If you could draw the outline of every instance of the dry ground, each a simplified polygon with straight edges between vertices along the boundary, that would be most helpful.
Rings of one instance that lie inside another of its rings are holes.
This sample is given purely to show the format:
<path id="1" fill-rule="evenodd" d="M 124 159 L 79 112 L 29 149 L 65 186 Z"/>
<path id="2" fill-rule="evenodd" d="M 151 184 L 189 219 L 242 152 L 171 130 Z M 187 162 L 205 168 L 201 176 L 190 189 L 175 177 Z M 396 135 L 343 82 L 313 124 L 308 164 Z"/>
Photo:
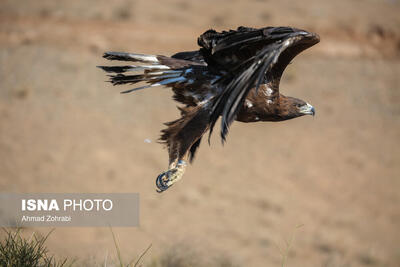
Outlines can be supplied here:
<path id="1" fill-rule="evenodd" d="M 207 258 L 223 255 L 244 266 L 278 266 L 281 258 L 277 244 L 282 247 L 298 225 L 289 258 L 288 266 L 400 266 L 400 164 L 399 141 L 400 131 L 400 4 L 398 0 L 280 1 L 229 1 L 219 0 L 189 1 L 177 0 L 157 1 L 53 0 L 31 1 L 1 0 L 0 5 L 0 187 L 2 191 L 17 192 L 139 192 L 141 196 L 141 225 L 137 228 L 115 228 L 124 258 L 132 258 L 153 243 L 147 261 L 177 243 L 195 249 Z M 175 51 L 196 49 L 196 37 L 211 26 L 219 30 L 233 28 L 241 25 L 260 27 L 268 25 L 290 25 L 319 32 L 322 40 L 320 44 L 296 58 L 286 71 L 281 87 L 282 92 L 307 100 L 317 108 L 316 118 L 306 117 L 282 123 L 233 124 L 226 146 L 221 146 L 216 134 L 210 147 L 203 143 L 194 165 L 189 167 L 183 180 L 162 195 L 155 193 L 154 179 L 167 165 L 167 153 L 156 141 L 163 122 L 175 119 L 179 115 L 167 89 L 155 88 L 129 95 L 119 95 L 119 89 L 103 82 L 106 75 L 94 67 L 105 63 L 101 56 L 103 51 L 116 50 L 169 55 Z M 82 259 L 91 256 L 101 262 L 106 254 L 114 254 L 114 247 L 109 230 L 104 228 L 58 228 L 49 239 L 49 248 L 57 254 Z M 45 233 L 49 229 L 35 229 Z"/>

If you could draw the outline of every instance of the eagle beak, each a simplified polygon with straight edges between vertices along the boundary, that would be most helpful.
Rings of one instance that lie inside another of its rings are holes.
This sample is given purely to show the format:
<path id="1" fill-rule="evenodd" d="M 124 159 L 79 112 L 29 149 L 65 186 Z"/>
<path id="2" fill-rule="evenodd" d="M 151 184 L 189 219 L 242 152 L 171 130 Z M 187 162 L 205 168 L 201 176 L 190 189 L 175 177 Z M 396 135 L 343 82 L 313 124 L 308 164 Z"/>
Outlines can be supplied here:
<path id="1" fill-rule="evenodd" d="M 313 106 L 307 103 L 307 104 L 302 106 L 299 108 L 299 112 L 304 115 L 312 115 L 314 116 L 315 114 L 315 110 Z"/>
<path id="2" fill-rule="evenodd" d="M 298 42 L 303 43 L 310 44 L 310 46 L 311 46 L 319 42 L 320 40 L 320 38 L 318 34 L 305 31 L 297 31 L 292 34 L 293 37 L 297 37 L 299 38 Z"/>

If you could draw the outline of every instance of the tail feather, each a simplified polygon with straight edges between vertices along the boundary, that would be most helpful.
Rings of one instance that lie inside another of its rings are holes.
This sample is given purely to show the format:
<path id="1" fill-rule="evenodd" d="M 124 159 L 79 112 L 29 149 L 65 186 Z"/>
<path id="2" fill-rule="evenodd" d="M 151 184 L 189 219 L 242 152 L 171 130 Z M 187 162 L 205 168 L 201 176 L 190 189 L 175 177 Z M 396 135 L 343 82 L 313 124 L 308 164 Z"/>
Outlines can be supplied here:
<path id="1" fill-rule="evenodd" d="M 159 140 L 159 142 L 167 145 L 169 151 L 170 163 L 174 162 L 177 159 L 182 159 L 188 152 L 190 162 L 194 159 L 195 153 L 200 143 L 202 135 L 207 131 L 210 113 L 208 107 L 202 105 L 194 107 L 186 107 L 182 108 L 178 107 L 180 109 L 182 117 L 176 120 L 164 124 L 169 127 L 162 130 L 162 134 Z"/>

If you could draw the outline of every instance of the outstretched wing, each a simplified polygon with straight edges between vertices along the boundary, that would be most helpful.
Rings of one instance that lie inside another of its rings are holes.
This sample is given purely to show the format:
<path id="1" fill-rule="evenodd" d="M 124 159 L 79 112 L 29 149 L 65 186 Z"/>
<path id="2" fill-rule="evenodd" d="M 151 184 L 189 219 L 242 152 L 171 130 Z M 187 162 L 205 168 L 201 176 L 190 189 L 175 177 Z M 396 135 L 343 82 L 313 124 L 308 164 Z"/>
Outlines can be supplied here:
<path id="1" fill-rule="evenodd" d="M 243 103 L 249 91 L 255 87 L 258 89 L 259 85 L 265 83 L 275 87 L 278 91 L 280 78 L 284 70 L 293 58 L 302 51 L 315 44 L 319 41 L 318 35 L 294 28 L 286 27 L 270 27 L 258 29 L 243 27 L 239 27 L 236 31 L 222 32 L 220 33 L 213 30 L 209 30 L 199 37 L 198 43 L 201 47 L 200 51 L 210 71 L 221 76 L 215 83 L 223 89 L 214 102 L 211 116 L 210 127 L 210 137 L 214 126 L 219 117 L 222 116 L 221 125 L 221 135 L 223 142 L 228 132 L 228 128 L 235 118 Z"/>
<path id="2" fill-rule="evenodd" d="M 146 85 L 123 91 L 122 93 L 127 93 L 151 87 L 163 85 L 171 88 L 174 92 L 173 98 L 186 106 L 180 108 L 182 117 L 166 124 L 169 128 L 162 130 L 160 141 L 166 144 L 169 150 L 170 164 L 181 159 L 189 152 L 189 161 L 193 160 L 196 150 L 199 146 L 201 137 L 208 128 L 210 111 L 208 101 L 213 95 L 213 88 L 210 88 L 210 81 L 219 77 L 213 74 L 209 74 L 203 58 L 199 51 L 181 52 L 169 57 L 158 55 L 149 55 L 133 53 L 111 52 L 107 52 L 102 56 L 109 60 L 129 61 L 140 63 L 136 65 L 110 66 L 97 66 L 109 73 L 110 81 L 113 85 L 131 84 L 135 84 L 146 81 Z M 132 75 L 131 72 L 137 72 Z"/>
<path id="3" fill-rule="evenodd" d="M 205 67 L 205 63 L 198 60 L 183 59 L 185 57 L 169 57 L 158 55 L 149 55 L 132 53 L 114 52 L 107 52 L 102 56 L 109 60 L 127 61 L 138 62 L 140 65 L 108 66 L 97 66 L 110 74 L 110 81 L 113 85 L 130 84 L 135 84 L 146 81 L 147 85 L 146 85 L 123 91 L 122 93 L 127 93 L 151 87 L 163 85 L 175 88 L 183 88 L 189 84 L 192 78 L 193 74 L 204 71 Z M 128 74 L 131 72 L 140 72 L 137 74 Z M 187 105 L 191 103 L 183 103 Z"/>

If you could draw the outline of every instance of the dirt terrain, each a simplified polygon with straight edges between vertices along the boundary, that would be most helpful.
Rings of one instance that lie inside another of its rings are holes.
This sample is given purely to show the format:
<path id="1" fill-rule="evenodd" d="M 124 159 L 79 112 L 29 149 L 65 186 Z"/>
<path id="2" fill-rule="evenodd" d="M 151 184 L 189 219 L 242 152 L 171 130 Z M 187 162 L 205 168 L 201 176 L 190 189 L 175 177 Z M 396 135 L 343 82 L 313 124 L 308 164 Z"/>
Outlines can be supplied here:
<path id="1" fill-rule="evenodd" d="M 200 1 L 167 0 L 163 1 L 48 0 L 34 1 L 1 0 L 0 5 L 0 189 L 6 192 L 139 192 L 141 199 L 141 220 L 139 228 L 114 228 L 122 254 L 126 260 L 137 257 L 150 243 L 152 247 L 144 259 L 145 263 L 175 246 L 180 246 L 183 253 L 195 251 L 207 262 L 223 256 L 240 266 L 279 266 L 282 259 L 278 246 L 286 248 L 285 242 L 294 234 L 286 266 L 324 266 L 328 267 L 361 266 L 400 266 L 400 4 L 399 0 L 277 1 L 204 0 Z M 154 88 L 120 96 L 119 91 L 127 87 L 113 87 L 106 82 L 105 74 L 94 66 L 106 64 L 101 56 L 104 51 L 121 51 L 169 55 L 177 51 L 197 49 L 196 37 L 209 28 L 220 30 L 235 28 L 241 25 L 256 27 L 289 25 L 317 32 L 321 38 L 321 43 L 297 57 L 286 71 L 281 84 L 283 94 L 305 99 L 316 108 L 316 117 L 309 116 L 281 123 L 233 123 L 226 145 L 221 146 L 218 134 L 213 137 L 211 147 L 204 141 L 193 165 L 189 166 L 183 180 L 163 194 L 155 193 L 155 177 L 167 168 L 167 151 L 156 142 L 163 122 L 175 120 L 179 113 L 171 99 L 171 92 L 164 88 Z M 77 258 L 78 267 L 86 259 L 103 264 L 106 257 L 115 257 L 115 250 L 109 228 L 57 228 L 48 241 L 49 249 L 57 255 Z M 50 229 L 38 228 L 25 230 L 47 233 Z"/>

